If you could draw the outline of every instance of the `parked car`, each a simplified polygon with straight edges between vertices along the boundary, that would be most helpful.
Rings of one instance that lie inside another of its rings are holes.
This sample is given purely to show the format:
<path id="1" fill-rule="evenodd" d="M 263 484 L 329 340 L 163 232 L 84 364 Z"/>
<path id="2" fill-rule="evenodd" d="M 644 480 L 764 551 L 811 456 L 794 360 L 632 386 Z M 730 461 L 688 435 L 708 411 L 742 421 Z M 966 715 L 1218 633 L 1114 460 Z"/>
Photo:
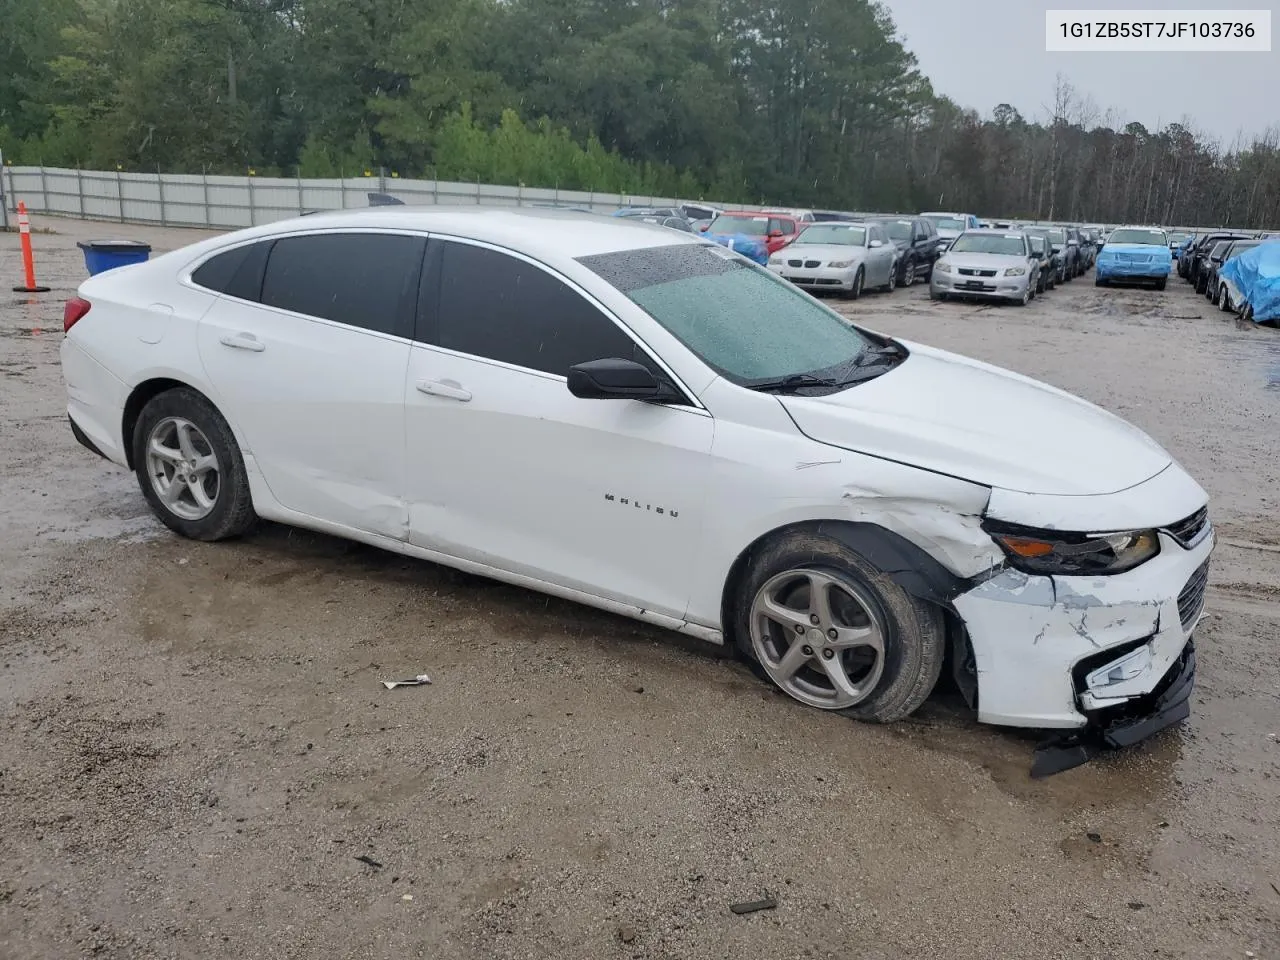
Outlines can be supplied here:
<path id="1" fill-rule="evenodd" d="M 1203 292 L 1201 273 L 1206 269 L 1205 262 L 1216 244 L 1220 241 L 1225 240 L 1248 239 L 1252 238 L 1250 234 L 1237 231 L 1217 231 L 1204 234 L 1190 250 L 1186 278 L 1198 292 Z"/>
<path id="2" fill-rule="evenodd" d="M 879 224 L 899 250 L 897 285 L 911 287 L 918 278 L 922 280 L 930 275 L 934 264 L 939 256 L 943 245 L 936 228 L 930 221 L 921 217 L 885 217 L 867 221 Z"/>
<path id="3" fill-rule="evenodd" d="M 892 291 L 896 285 L 897 249 L 878 224 L 860 224 L 829 222 L 810 225 L 786 248 L 772 255 L 769 260 L 769 269 L 799 286 L 814 292 L 836 292 L 857 299 L 866 286 Z"/>
<path id="4" fill-rule="evenodd" d="M 703 204 L 685 203 L 680 205 L 680 211 L 689 221 L 710 220 L 724 211 L 719 208 L 708 206 Z"/>
<path id="5" fill-rule="evenodd" d="M 615 211 L 612 215 L 616 217 L 663 218 L 677 218 L 689 221 L 682 210 L 674 207 L 637 207 L 624 207 Z"/>
<path id="6" fill-rule="evenodd" d="M 1094 285 L 1101 287 L 1116 282 L 1152 282 L 1157 290 L 1165 289 L 1171 265 L 1167 234 L 1159 227 L 1124 227 L 1114 230 L 1098 256 Z"/>
<path id="7" fill-rule="evenodd" d="M 963 232 L 952 244 L 944 256 L 937 261 L 930 283 L 930 297 L 936 300 L 954 296 L 1013 301 L 1025 306 L 1036 294 L 1042 265 L 1034 252 L 1029 235 L 1022 231 L 978 230 Z"/>
<path id="8" fill-rule="evenodd" d="M 1183 245 L 1191 238 L 1191 234 L 1176 231 L 1168 233 L 1170 250 L 1172 255 L 1176 258 Z"/>
<path id="9" fill-rule="evenodd" d="M 230 233 L 87 280 L 65 307 L 61 354 L 71 431 L 86 448 L 135 473 L 144 498 L 163 523 L 184 537 L 211 542 L 246 533 L 259 518 L 317 530 L 609 610 L 733 648 L 799 703 L 869 721 L 890 722 L 914 713 L 934 688 L 945 660 L 981 721 L 1084 735 L 1091 742 L 1127 744 L 1184 718 L 1195 677 L 1194 641 L 1214 539 L 1204 490 L 1154 441 L 1130 424 L 1062 391 L 984 363 L 863 329 L 774 275 L 697 238 L 639 222 L 520 209 L 421 208 L 320 214 Z"/>
<path id="10" fill-rule="evenodd" d="M 776 207 L 765 207 L 760 211 L 772 214 L 779 214 L 791 217 L 800 222 L 815 222 L 815 216 L 813 211 L 807 209 Z"/>
<path id="11" fill-rule="evenodd" d="M 813 222 L 861 222 L 864 218 L 856 213 L 847 211 L 819 210 L 812 211 Z"/>
<path id="12" fill-rule="evenodd" d="M 1228 249 L 1237 241 L 1229 240 L 1222 240 L 1215 243 L 1203 263 L 1196 286 L 1196 292 L 1202 294 L 1211 299 L 1215 294 L 1218 269 L 1224 260 Z"/>
<path id="13" fill-rule="evenodd" d="M 966 229 L 979 229 L 979 222 L 976 216 L 968 213 L 942 212 L 933 211 L 920 214 L 922 218 L 931 222 L 935 228 L 940 238 L 948 244 L 957 237 Z"/>
<path id="14" fill-rule="evenodd" d="M 1094 266 L 1097 252 L 1101 245 L 1097 234 L 1089 228 L 1079 228 L 1077 231 L 1084 268 L 1082 272 L 1086 272 Z"/>
<path id="15" fill-rule="evenodd" d="M 1041 262 L 1042 273 L 1046 276 L 1047 287 L 1050 289 L 1065 281 L 1065 263 L 1060 252 L 1054 250 L 1050 233 L 1047 227 L 1032 226 L 1024 230 L 1029 236 L 1041 238 L 1044 242 L 1046 252 Z"/>
<path id="16" fill-rule="evenodd" d="M 746 235 L 756 237 L 764 241 L 769 254 L 776 252 L 792 242 L 804 226 L 796 218 L 766 211 L 726 211 L 715 218 L 704 233 L 712 239 L 737 235 Z"/>
<path id="17" fill-rule="evenodd" d="M 1040 269 L 1037 274 L 1036 293 L 1043 293 L 1055 286 L 1056 282 L 1056 269 L 1053 264 L 1053 257 L 1051 245 L 1045 237 L 1025 231 L 1028 236 L 1033 254 L 1040 263 Z"/>
<path id="18" fill-rule="evenodd" d="M 1280 241 L 1262 237 L 1263 243 L 1226 261 L 1220 272 L 1231 297 L 1233 307 L 1243 319 L 1269 325 L 1280 324 Z"/>
<path id="19" fill-rule="evenodd" d="M 1190 256 L 1189 252 L 1199 238 L 1194 234 L 1190 234 L 1173 253 L 1173 257 L 1177 272 L 1180 277 L 1186 278 L 1190 264 Z"/>
<path id="20" fill-rule="evenodd" d="M 1052 245 L 1054 252 L 1062 262 L 1063 268 L 1062 277 L 1063 281 L 1070 281 L 1084 272 L 1079 247 L 1079 239 L 1071 229 L 1059 226 L 1047 228 L 1050 241 Z"/>
<path id="21" fill-rule="evenodd" d="M 1226 263 L 1251 249 L 1260 245 L 1266 241 L 1262 239 L 1231 241 L 1225 253 L 1222 262 L 1213 269 L 1209 287 L 1211 301 L 1224 312 L 1234 312 L 1238 301 L 1233 296 L 1226 280 L 1222 275 L 1222 270 Z"/>

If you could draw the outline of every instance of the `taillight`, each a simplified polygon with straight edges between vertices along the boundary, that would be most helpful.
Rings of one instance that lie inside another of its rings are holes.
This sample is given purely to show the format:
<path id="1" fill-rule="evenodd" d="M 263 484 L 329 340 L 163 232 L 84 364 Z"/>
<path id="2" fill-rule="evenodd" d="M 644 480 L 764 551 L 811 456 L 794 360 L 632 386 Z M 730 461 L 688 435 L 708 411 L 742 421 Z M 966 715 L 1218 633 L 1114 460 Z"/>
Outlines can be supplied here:
<path id="1" fill-rule="evenodd" d="M 63 320 L 64 332 L 69 332 L 73 325 L 86 315 L 91 310 L 91 303 L 79 297 L 69 299 L 65 304 Z"/>

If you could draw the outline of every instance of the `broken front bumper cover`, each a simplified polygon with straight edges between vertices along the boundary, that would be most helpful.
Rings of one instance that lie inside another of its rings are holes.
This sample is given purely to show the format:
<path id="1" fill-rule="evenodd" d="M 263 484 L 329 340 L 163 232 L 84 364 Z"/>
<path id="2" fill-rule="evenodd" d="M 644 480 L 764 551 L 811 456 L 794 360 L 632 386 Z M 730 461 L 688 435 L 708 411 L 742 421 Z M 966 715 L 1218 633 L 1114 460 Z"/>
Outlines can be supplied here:
<path id="1" fill-rule="evenodd" d="M 1182 654 L 1151 693 L 1118 705 L 1085 712 L 1089 722 L 1084 728 L 1056 736 L 1041 743 L 1036 750 L 1031 777 L 1041 778 L 1081 765 L 1102 752 L 1132 746 L 1187 718 L 1190 713 L 1190 697 L 1194 687 L 1196 657 L 1194 641 L 1189 639 Z"/>

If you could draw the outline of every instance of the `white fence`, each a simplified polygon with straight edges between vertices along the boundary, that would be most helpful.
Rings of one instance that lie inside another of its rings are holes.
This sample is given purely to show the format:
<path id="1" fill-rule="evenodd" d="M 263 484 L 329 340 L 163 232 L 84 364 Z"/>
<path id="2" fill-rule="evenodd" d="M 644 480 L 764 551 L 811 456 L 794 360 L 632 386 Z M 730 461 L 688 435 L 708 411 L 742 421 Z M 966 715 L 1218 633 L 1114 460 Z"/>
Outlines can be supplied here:
<path id="1" fill-rule="evenodd" d="M 369 192 L 387 193 L 409 204 L 435 204 L 509 206 L 552 205 L 576 207 L 606 214 L 624 205 L 671 206 L 680 201 L 672 198 L 394 178 L 379 176 L 338 179 L 281 178 L 127 173 L 39 167 L 0 167 L 0 193 L 11 211 L 23 200 L 30 212 L 60 214 L 86 219 L 232 230 L 289 218 L 311 211 L 369 207 Z"/>

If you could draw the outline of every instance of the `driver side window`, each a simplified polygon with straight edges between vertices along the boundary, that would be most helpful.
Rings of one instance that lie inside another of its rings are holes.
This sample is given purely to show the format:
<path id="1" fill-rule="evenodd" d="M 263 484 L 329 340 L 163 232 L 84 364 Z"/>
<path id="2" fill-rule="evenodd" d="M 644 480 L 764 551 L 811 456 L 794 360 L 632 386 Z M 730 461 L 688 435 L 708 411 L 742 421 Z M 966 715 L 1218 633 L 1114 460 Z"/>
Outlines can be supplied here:
<path id="1" fill-rule="evenodd" d="M 419 327 L 427 343 L 459 352 L 564 377 L 574 364 L 605 358 L 634 359 L 664 377 L 644 350 L 607 315 L 556 276 L 524 260 L 489 248 L 444 241 L 439 263 L 438 301 L 433 312 L 425 302 Z"/>

